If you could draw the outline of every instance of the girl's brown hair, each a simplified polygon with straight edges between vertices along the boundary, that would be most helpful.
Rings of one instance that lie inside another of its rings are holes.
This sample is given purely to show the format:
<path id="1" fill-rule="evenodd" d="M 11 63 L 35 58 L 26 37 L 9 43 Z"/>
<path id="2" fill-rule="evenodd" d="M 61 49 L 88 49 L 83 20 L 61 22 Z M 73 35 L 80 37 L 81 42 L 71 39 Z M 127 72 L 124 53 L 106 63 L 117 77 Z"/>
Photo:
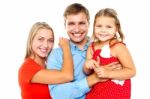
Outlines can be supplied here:
<path id="1" fill-rule="evenodd" d="M 113 9 L 109 8 L 104 8 L 106 9 L 102 9 L 97 12 L 95 16 L 94 23 L 93 27 L 94 27 L 96 23 L 96 19 L 101 16 L 103 16 L 110 17 L 115 19 L 115 24 L 118 30 L 118 34 L 115 35 L 115 38 L 122 41 L 124 40 L 124 36 L 122 30 L 121 29 L 121 25 L 119 20 L 117 16 L 117 12 Z M 94 32 L 95 32 L 93 28 L 93 37 L 95 41 L 96 39 L 94 36 Z"/>

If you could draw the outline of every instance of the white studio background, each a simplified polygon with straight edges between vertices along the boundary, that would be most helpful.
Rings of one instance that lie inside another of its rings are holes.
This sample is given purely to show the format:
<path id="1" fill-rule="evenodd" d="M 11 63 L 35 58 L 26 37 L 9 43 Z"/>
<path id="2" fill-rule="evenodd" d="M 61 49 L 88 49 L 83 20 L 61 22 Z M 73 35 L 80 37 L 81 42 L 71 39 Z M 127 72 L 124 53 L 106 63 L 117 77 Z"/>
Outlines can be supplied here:
<path id="1" fill-rule="evenodd" d="M 21 99 L 20 90 L 18 83 L 18 70 L 23 60 L 25 54 L 26 44 L 27 37 L 30 29 L 33 24 L 38 21 L 44 21 L 51 25 L 54 30 L 55 34 L 55 47 L 57 47 L 58 40 L 59 36 L 63 36 L 67 37 L 64 27 L 63 18 L 63 12 L 66 6 L 71 3 L 76 2 L 82 3 L 84 5 L 89 9 L 91 18 L 91 24 L 89 34 L 90 37 L 92 33 L 92 28 L 93 18 L 95 14 L 98 10 L 106 7 L 110 7 L 115 9 L 118 13 L 121 23 L 123 31 L 126 37 L 126 43 L 130 51 L 135 63 L 137 70 L 137 74 L 132 80 L 132 99 L 150 99 L 150 95 L 148 90 L 150 89 L 150 82 L 149 78 L 150 72 L 149 73 L 150 68 L 149 61 L 150 52 L 150 48 L 148 42 L 150 32 L 149 31 L 150 15 L 148 9 L 150 8 L 149 5 L 148 0 L 109 0 L 96 0 L 98 1 L 88 0 L 34 0 L 0 0 L 0 35 L 1 33 L 0 42 L 0 72 L 0 99 Z"/>

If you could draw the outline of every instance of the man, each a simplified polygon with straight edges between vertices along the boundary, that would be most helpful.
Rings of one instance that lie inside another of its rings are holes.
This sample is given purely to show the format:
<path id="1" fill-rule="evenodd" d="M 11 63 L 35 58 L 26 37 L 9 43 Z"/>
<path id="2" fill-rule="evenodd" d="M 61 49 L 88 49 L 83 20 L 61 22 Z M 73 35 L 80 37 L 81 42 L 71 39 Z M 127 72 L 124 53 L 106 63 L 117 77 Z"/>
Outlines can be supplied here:
<path id="1" fill-rule="evenodd" d="M 89 13 L 88 9 L 83 6 L 83 5 L 76 3 L 69 5 L 66 9 L 64 13 L 65 27 L 68 35 L 70 39 L 70 46 L 74 63 L 74 80 L 70 82 L 62 84 L 53 85 L 49 85 L 50 93 L 53 99 L 74 99 L 76 98 L 81 99 L 85 99 L 85 95 L 88 91 L 89 92 L 91 86 L 92 86 L 98 82 L 103 81 L 97 77 L 95 73 L 92 74 L 86 77 L 86 76 L 83 71 L 83 68 L 84 62 L 86 58 L 86 52 L 88 47 L 90 43 L 89 39 L 87 36 L 89 26 L 89 22 L 90 16 L 89 18 Z M 63 54 L 61 48 L 58 48 L 53 50 L 48 58 L 48 62 L 47 67 L 49 69 L 55 69 L 59 70 L 62 68 L 63 62 Z M 69 62 L 69 59 L 68 60 Z"/>

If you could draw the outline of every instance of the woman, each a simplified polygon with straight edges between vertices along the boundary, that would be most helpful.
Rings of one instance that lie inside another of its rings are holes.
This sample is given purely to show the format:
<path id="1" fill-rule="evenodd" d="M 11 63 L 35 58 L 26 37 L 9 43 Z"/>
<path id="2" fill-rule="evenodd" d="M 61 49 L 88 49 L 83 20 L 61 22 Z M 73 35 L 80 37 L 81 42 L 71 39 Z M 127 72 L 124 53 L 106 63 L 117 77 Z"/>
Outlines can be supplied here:
<path id="1" fill-rule="evenodd" d="M 51 99 L 50 93 L 48 89 L 48 84 L 55 84 L 68 82 L 72 80 L 73 80 L 73 63 L 69 46 L 69 44 L 68 40 L 64 38 L 60 38 L 59 44 L 63 51 L 63 56 L 64 60 L 62 69 L 60 71 L 58 70 L 50 70 L 46 69 L 46 62 L 48 54 L 50 53 L 53 47 L 54 41 L 54 34 L 52 29 L 47 23 L 43 22 L 36 22 L 32 27 L 30 31 L 27 43 L 27 47 L 26 52 L 25 59 L 22 65 L 19 70 L 18 76 L 19 84 L 21 89 L 21 93 L 22 99 Z M 68 62 L 67 59 L 70 59 Z"/>

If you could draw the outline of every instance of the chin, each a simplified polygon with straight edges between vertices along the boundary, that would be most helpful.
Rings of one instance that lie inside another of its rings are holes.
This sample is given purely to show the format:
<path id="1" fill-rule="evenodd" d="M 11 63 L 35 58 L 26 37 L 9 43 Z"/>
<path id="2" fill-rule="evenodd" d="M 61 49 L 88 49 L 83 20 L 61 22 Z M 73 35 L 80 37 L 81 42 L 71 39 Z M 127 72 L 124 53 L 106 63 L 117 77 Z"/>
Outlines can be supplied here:
<path id="1" fill-rule="evenodd" d="M 108 39 L 100 39 L 100 41 L 104 42 L 110 40 Z"/>
<path id="2" fill-rule="evenodd" d="M 40 55 L 41 58 L 46 58 L 48 56 L 46 55 Z"/>

